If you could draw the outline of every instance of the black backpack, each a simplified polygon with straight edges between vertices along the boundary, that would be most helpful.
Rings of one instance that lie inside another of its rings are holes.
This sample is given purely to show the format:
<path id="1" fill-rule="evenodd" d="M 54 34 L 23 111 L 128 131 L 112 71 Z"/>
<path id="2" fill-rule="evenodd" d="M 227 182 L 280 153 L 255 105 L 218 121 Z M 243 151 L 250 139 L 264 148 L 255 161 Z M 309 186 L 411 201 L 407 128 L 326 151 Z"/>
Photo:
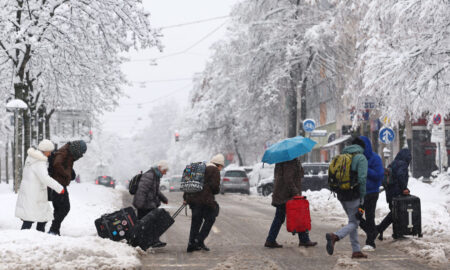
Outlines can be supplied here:
<path id="1" fill-rule="evenodd" d="M 137 191 L 140 180 L 143 174 L 142 170 L 141 172 L 133 177 L 129 182 L 129 192 L 131 195 L 135 195 Z"/>

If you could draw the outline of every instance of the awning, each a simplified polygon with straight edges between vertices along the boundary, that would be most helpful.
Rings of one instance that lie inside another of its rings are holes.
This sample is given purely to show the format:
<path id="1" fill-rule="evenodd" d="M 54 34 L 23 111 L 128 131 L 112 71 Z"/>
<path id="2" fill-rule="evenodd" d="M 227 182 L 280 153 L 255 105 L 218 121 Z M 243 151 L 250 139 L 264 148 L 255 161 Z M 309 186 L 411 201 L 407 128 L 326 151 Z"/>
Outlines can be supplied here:
<path id="1" fill-rule="evenodd" d="M 345 135 L 329 143 L 324 145 L 323 147 L 322 145 L 322 148 L 326 148 L 331 147 L 344 142 L 348 140 L 353 136 L 350 135 Z"/>

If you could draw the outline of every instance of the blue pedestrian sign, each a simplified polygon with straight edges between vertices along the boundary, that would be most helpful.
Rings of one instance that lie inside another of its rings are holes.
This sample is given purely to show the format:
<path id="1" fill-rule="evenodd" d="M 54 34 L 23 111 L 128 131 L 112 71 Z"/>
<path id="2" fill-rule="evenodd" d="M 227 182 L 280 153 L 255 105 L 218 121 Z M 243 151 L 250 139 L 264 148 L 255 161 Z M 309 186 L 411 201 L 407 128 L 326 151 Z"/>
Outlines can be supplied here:
<path id="1" fill-rule="evenodd" d="M 316 126 L 316 124 L 314 120 L 312 119 L 307 119 L 303 121 L 303 130 L 306 132 L 310 132 L 314 131 L 314 130 Z"/>
<path id="2" fill-rule="evenodd" d="M 391 143 L 395 138 L 395 134 L 393 129 L 385 127 L 383 127 L 379 132 L 379 139 L 382 143 L 387 144 Z"/>

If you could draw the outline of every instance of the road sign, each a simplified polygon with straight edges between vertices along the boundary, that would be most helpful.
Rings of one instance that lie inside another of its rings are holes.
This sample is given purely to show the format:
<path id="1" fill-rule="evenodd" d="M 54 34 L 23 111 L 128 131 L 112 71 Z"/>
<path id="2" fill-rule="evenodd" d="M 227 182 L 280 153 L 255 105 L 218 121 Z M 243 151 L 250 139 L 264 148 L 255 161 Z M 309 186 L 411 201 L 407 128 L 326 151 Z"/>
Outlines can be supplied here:
<path id="1" fill-rule="evenodd" d="M 311 132 L 310 136 L 313 137 L 323 137 L 327 136 L 327 132 L 328 134 L 327 130 L 315 130 Z"/>
<path id="2" fill-rule="evenodd" d="M 445 138 L 445 131 L 443 127 L 441 126 L 434 126 L 432 129 L 430 141 L 434 143 L 436 143 L 443 142 Z"/>
<path id="3" fill-rule="evenodd" d="M 316 125 L 315 121 L 312 119 L 307 119 L 303 121 L 303 130 L 306 132 L 311 132 L 315 129 Z"/>
<path id="4" fill-rule="evenodd" d="M 390 128 L 385 127 L 381 129 L 380 128 L 379 135 L 379 139 L 382 143 L 387 144 L 391 143 L 395 138 L 395 134 L 393 130 Z"/>
<path id="5" fill-rule="evenodd" d="M 435 114 L 433 117 L 433 122 L 435 125 L 439 125 L 440 124 L 442 119 L 441 120 L 441 115 L 439 114 Z"/>

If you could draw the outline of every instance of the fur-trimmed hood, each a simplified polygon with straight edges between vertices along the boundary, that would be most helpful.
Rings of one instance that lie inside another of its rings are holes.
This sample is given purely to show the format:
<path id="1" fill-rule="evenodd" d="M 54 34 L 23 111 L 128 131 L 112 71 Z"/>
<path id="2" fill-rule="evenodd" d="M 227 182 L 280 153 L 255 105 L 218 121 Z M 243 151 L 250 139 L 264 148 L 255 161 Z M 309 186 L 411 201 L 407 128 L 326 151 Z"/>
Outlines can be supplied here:
<path id="1" fill-rule="evenodd" d="M 28 157 L 30 157 L 31 158 L 27 158 L 27 162 L 34 163 L 32 162 L 39 161 L 43 161 L 47 162 L 48 160 L 48 158 L 39 150 L 37 150 L 33 148 L 29 148 L 27 151 Z"/>

